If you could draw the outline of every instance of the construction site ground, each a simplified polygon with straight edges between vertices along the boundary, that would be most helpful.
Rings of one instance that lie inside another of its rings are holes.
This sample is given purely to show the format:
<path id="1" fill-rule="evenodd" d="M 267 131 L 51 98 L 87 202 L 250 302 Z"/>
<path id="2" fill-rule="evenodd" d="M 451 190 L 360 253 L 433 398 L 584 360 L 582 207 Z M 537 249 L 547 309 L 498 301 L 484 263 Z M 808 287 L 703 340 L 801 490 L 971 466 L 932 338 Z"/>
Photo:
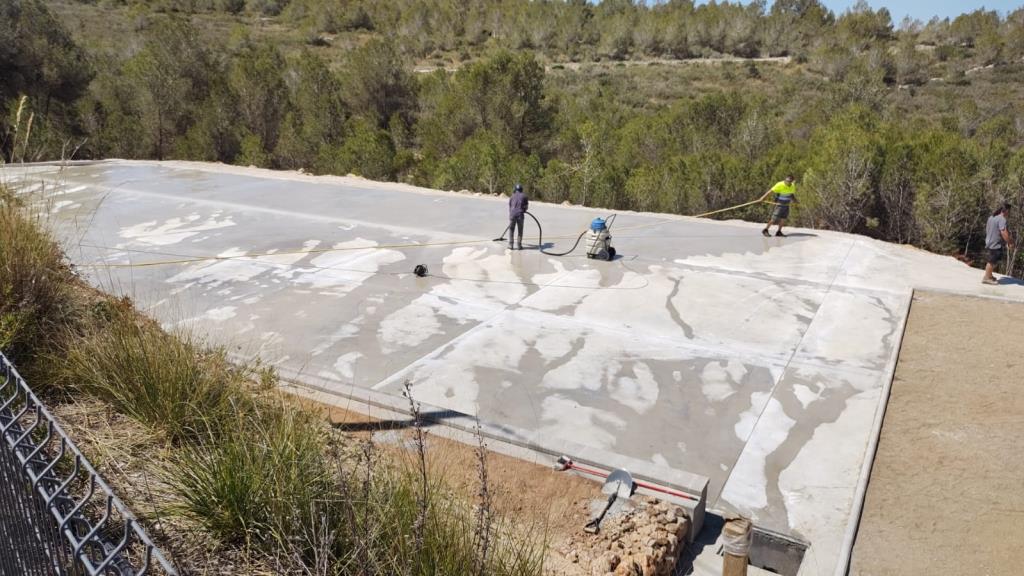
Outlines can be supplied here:
<path id="1" fill-rule="evenodd" d="M 875 460 L 854 552 L 851 573 L 862 576 L 935 574 L 1012 575 L 1021 574 L 1020 544 L 1024 541 L 1024 459 L 1020 448 L 1024 437 L 1024 401 L 1019 370 L 1024 363 L 1024 339 L 1019 338 L 1024 321 L 1024 304 L 996 300 L 918 292 L 913 302 Z"/>
<path id="2" fill-rule="evenodd" d="M 447 485 L 469 501 L 478 501 L 481 487 L 481 453 L 486 459 L 487 487 L 495 514 L 509 522 L 512 530 L 530 533 L 547 544 L 545 572 L 554 576 L 591 576 L 591 563 L 601 557 L 583 544 L 599 538 L 584 531 L 584 526 L 591 518 L 593 509 L 607 498 L 601 491 L 601 484 L 568 471 L 555 470 L 552 460 L 539 455 L 528 458 L 508 456 L 490 449 L 493 443 L 483 440 L 483 452 L 471 442 L 461 442 L 446 437 L 446 431 L 428 423 L 423 425 L 426 462 L 432 477 L 443 477 Z M 418 455 L 412 417 L 405 415 L 382 421 L 365 414 L 365 408 L 356 403 L 348 408 L 301 400 L 301 404 L 323 413 L 335 427 L 355 437 L 372 440 L 376 449 L 386 451 L 392 459 L 416 469 Z"/>
<path id="3" fill-rule="evenodd" d="M 521 527 L 538 528 L 546 532 L 553 543 L 581 529 L 588 520 L 588 508 L 593 498 L 602 498 L 599 484 L 571 473 L 556 471 L 553 466 L 504 455 L 491 450 L 484 440 L 489 487 L 497 513 L 514 518 Z M 412 466 L 416 454 L 411 416 L 382 421 L 364 414 L 358 404 L 349 409 L 302 401 L 304 405 L 323 411 L 333 425 L 346 433 L 365 438 L 371 438 L 378 448 L 389 451 L 399 459 L 407 459 Z M 475 445 L 452 440 L 438 433 L 430 424 L 424 426 L 427 460 L 432 472 L 444 477 L 449 486 L 470 498 L 474 498 L 480 486 L 479 467 L 479 452 Z"/>

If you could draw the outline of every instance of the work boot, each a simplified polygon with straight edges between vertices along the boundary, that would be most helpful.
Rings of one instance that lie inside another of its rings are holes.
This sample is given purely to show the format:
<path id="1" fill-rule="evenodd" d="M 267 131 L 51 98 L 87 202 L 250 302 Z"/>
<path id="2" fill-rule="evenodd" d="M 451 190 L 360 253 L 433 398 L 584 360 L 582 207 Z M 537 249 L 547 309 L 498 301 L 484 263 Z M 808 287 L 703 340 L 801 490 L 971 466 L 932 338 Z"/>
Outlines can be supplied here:
<path id="1" fill-rule="evenodd" d="M 766 237 L 770 237 L 770 232 L 768 228 L 766 228 L 762 230 L 762 235 Z"/>
<path id="2" fill-rule="evenodd" d="M 778 230 L 775 235 L 777 237 L 786 237 L 786 233 L 785 235 L 781 230 Z"/>

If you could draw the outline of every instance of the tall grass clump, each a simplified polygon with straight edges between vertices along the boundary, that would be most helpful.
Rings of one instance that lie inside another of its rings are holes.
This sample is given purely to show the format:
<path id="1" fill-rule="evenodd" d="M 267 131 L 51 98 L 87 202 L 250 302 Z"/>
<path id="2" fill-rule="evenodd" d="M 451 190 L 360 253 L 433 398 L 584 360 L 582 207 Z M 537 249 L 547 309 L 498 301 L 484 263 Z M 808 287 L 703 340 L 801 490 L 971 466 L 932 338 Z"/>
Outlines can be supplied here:
<path id="1" fill-rule="evenodd" d="M 74 278 L 64 260 L 62 251 L 27 208 L 21 207 L 8 189 L 0 185 L 0 350 L 24 367 L 30 368 L 38 355 L 53 344 L 74 313 Z"/>
<path id="2" fill-rule="evenodd" d="M 223 352 L 206 350 L 188 334 L 169 334 L 152 322 L 141 318 L 133 309 L 130 300 L 101 300 L 93 305 L 81 333 L 69 337 L 52 364 L 58 364 L 58 378 L 65 387 L 77 388 L 110 403 L 115 409 L 166 435 L 173 442 L 194 442 L 225 427 L 235 427 L 238 412 L 246 409 L 251 399 L 240 390 L 246 374 L 228 362 Z"/>
<path id="3" fill-rule="evenodd" d="M 191 517 L 222 542 L 250 546 L 255 544 L 266 551 L 275 547 L 300 549 L 302 557 L 317 541 L 317 529 L 322 524 L 333 526 L 339 523 L 334 471 L 324 452 L 324 431 L 309 414 L 274 400 L 263 400 L 250 410 L 232 415 L 232 427 L 207 434 L 181 451 L 172 481 L 183 498 L 179 510 Z"/>
<path id="4" fill-rule="evenodd" d="M 544 543 L 537 534 L 518 530 L 510 520 L 492 521 L 486 528 L 490 548 L 484 552 L 479 543 L 486 536 L 481 533 L 475 508 L 460 495 L 454 493 L 439 479 L 432 480 L 424 503 L 418 470 L 384 468 L 376 472 L 367 502 L 354 501 L 356 516 L 370 522 L 375 518 L 388 518 L 390 522 L 374 524 L 357 544 L 368 549 L 372 560 L 368 563 L 344 563 L 339 574 L 357 575 L 364 566 L 371 566 L 373 574 L 450 575 L 485 574 L 497 576 L 538 576 L 543 573 Z M 485 515 L 494 516 L 494 510 L 486 510 Z"/>

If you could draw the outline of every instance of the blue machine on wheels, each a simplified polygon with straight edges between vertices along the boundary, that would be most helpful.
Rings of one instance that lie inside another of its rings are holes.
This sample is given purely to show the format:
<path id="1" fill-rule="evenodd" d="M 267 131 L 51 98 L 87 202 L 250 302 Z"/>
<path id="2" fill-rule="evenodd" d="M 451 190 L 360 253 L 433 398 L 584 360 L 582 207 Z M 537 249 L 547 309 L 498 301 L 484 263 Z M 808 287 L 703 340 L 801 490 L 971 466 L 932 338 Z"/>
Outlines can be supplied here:
<path id="1" fill-rule="evenodd" d="M 607 221 L 605 219 L 598 217 L 591 222 L 589 233 L 587 240 L 587 258 L 598 258 L 610 261 L 614 258 L 616 253 L 615 248 L 611 246 L 611 237 Z"/>

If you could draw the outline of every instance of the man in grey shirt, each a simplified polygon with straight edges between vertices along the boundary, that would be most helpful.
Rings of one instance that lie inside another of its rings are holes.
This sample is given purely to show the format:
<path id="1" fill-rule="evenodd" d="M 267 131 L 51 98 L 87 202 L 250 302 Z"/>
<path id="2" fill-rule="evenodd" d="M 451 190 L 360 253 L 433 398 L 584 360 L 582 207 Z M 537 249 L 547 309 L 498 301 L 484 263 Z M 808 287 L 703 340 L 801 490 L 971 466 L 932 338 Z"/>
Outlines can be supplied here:
<path id="1" fill-rule="evenodd" d="M 985 284 L 994 285 L 998 283 L 993 274 L 994 269 L 1003 258 L 1005 248 L 1013 250 L 1013 243 L 1009 235 L 1006 217 L 1010 208 L 1010 203 L 1004 203 L 987 219 L 986 230 L 986 253 L 987 262 L 982 282 Z"/>

